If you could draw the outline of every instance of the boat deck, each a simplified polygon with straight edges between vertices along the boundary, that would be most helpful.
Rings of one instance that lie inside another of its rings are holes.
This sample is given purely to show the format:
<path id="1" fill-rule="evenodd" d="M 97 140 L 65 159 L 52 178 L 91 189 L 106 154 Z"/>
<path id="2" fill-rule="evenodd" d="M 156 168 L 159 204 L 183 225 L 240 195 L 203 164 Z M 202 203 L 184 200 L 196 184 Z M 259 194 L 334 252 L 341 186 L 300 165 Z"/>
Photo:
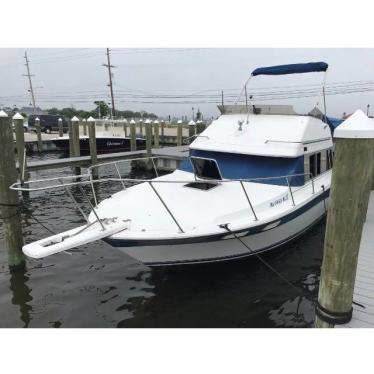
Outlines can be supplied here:
<path id="1" fill-rule="evenodd" d="M 344 325 L 338 325 L 335 327 L 346 328 L 365 328 L 374 327 L 374 191 L 371 191 L 366 220 L 363 229 L 361 242 L 359 252 L 358 262 L 353 299 L 353 301 L 363 306 L 353 304 L 353 316 L 350 322 Z"/>

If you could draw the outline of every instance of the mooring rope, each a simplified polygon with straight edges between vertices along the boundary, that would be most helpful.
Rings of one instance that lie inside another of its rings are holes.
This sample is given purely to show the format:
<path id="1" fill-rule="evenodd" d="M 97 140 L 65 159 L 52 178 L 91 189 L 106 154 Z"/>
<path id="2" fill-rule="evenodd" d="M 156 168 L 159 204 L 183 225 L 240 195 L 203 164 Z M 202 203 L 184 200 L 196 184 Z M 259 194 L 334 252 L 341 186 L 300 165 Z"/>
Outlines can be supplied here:
<path id="1" fill-rule="evenodd" d="M 305 293 L 305 291 L 296 286 L 266 261 L 257 253 L 250 248 L 241 238 L 236 235 L 237 234 L 230 229 L 229 230 L 228 224 L 221 224 L 223 225 L 219 225 L 219 227 L 226 229 L 229 233 L 233 235 L 247 250 L 255 256 L 269 269 L 281 279 L 300 294 L 308 298 L 310 297 L 310 295 Z"/>

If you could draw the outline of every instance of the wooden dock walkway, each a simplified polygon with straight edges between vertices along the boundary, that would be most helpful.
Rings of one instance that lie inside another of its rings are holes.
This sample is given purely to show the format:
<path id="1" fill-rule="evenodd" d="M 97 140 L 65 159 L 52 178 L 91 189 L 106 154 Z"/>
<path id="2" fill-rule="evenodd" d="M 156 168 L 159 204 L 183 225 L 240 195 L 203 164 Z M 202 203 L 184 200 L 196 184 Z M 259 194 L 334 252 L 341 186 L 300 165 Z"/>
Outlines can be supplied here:
<path id="1" fill-rule="evenodd" d="M 29 161 L 27 165 L 27 170 L 30 171 L 54 169 L 66 167 L 86 167 L 91 165 L 91 156 L 79 156 L 81 157 L 55 159 L 39 161 Z M 160 157 L 160 168 L 169 169 L 175 169 L 178 163 L 188 156 L 188 146 L 180 146 L 160 148 L 152 148 L 152 155 L 156 157 Z M 128 159 L 146 157 L 146 150 L 142 150 L 138 151 L 122 152 L 97 155 L 98 163 L 103 163 L 107 162 L 124 160 Z"/>
<path id="2" fill-rule="evenodd" d="M 344 325 L 336 325 L 335 328 L 365 328 L 374 327 L 374 190 L 370 194 L 370 195 L 366 221 L 363 228 L 362 237 L 360 245 L 357 270 L 353 298 L 354 302 L 363 306 L 353 304 L 353 315 L 351 321 Z"/>

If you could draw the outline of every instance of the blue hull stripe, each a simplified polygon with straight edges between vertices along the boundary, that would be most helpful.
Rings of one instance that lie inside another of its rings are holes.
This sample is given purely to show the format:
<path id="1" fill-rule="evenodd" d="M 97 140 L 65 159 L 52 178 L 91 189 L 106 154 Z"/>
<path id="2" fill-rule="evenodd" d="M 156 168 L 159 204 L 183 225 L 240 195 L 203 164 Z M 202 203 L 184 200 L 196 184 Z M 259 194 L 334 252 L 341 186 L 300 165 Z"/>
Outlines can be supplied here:
<path id="1" fill-rule="evenodd" d="M 217 262 L 230 261 L 237 260 L 253 256 L 264 253 L 268 251 L 281 246 L 295 239 L 303 234 L 309 230 L 319 222 L 324 216 L 321 216 L 310 225 L 294 235 L 293 236 L 269 246 L 256 251 L 244 253 L 239 255 L 230 255 L 214 258 L 193 259 L 189 260 L 168 261 L 164 262 L 144 262 L 145 265 L 152 267 L 160 266 L 179 265 L 184 265 L 199 264 Z"/>

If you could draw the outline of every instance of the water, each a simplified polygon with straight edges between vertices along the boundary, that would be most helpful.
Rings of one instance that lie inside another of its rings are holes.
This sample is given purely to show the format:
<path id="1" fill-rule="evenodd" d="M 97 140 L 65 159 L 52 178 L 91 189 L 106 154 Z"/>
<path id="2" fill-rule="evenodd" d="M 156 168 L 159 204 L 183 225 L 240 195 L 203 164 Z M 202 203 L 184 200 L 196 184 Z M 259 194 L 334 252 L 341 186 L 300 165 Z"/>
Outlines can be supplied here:
<path id="1" fill-rule="evenodd" d="M 28 259 L 26 272 L 10 275 L 7 269 L 3 243 L 3 233 L 0 219 L 0 327 L 311 327 L 314 320 L 314 307 L 311 299 L 316 296 L 323 248 L 324 222 L 319 224 L 301 238 L 263 257 L 276 269 L 306 292 L 308 297 L 299 297 L 297 292 L 265 267 L 255 258 L 220 264 L 210 264 L 177 268 L 165 268 L 151 269 L 141 264 L 103 242 L 92 243 L 74 251 L 71 255 L 62 253 L 40 260 Z M 63 192 L 34 193 L 24 202 L 36 218 L 55 231 L 64 231 L 84 223 L 71 201 Z M 22 212 L 23 230 L 26 243 L 49 235 L 48 231 L 35 221 L 28 211 Z M 33 173 L 32 178 L 39 178 L 72 174 L 69 168 L 58 170 Z M 103 197 L 109 192 L 102 188 L 98 192 Z"/>

